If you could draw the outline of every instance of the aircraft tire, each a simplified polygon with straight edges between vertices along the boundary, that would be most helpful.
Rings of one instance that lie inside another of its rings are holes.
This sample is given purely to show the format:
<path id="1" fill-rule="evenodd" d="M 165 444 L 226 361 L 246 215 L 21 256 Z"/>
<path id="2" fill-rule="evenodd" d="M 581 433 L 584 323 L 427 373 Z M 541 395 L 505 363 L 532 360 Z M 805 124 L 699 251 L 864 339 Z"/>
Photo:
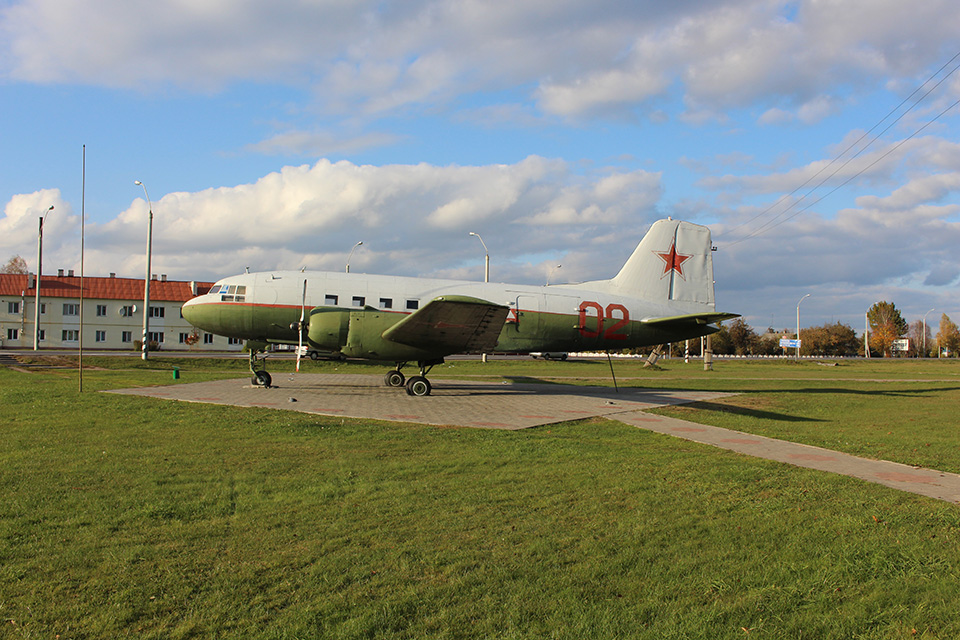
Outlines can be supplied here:
<path id="1" fill-rule="evenodd" d="M 406 386 L 407 394 L 412 396 L 421 397 L 430 395 L 432 387 L 428 380 L 424 377 L 420 376 L 413 376 L 407 380 Z"/>
<path id="2" fill-rule="evenodd" d="M 316 361 L 319 359 L 319 353 L 314 350 L 309 352 L 309 356 L 311 360 Z"/>
<path id="3" fill-rule="evenodd" d="M 257 371 L 251 379 L 251 383 L 258 386 L 270 387 L 272 383 L 272 378 L 267 371 Z"/>
<path id="4" fill-rule="evenodd" d="M 406 381 L 404 376 L 400 371 L 394 370 L 390 370 L 384 376 L 384 384 L 389 387 L 397 387 L 395 388 L 403 387 Z"/>

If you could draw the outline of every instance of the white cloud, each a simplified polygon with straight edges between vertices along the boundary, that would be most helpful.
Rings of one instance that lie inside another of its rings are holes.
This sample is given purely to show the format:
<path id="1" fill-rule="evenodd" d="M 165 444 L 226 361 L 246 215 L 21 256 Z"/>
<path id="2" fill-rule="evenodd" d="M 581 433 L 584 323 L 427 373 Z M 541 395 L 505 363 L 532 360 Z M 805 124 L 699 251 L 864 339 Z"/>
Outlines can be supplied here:
<path id="1" fill-rule="evenodd" d="M 372 147 L 388 146 L 397 143 L 400 139 L 398 135 L 387 133 L 361 133 L 353 137 L 335 135 L 329 132 L 289 130 L 274 135 L 257 143 L 246 146 L 247 150 L 268 155 L 288 154 L 321 157 L 353 153 Z"/>
<path id="2" fill-rule="evenodd" d="M 533 156 L 512 165 L 463 166 L 403 165 L 373 166 L 323 160 L 312 166 L 285 167 L 250 184 L 191 192 L 169 193 L 153 201 L 153 271 L 190 279 L 213 278 L 245 269 L 310 268 L 340 269 L 355 241 L 364 240 L 364 247 L 353 256 L 352 270 L 412 275 L 482 267 L 474 258 L 480 253 L 468 231 L 482 234 L 502 278 L 526 274 L 527 256 L 562 255 L 573 249 L 595 254 L 600 272 L 578 273 L 572 266 L 565 269 L 565 277 L 583 279 L 611 275 L 626 257 L 655 215 L 653 209 L 661 194 L 658 173 L 606 171 L 580 177 L 568 163 Z M 147 203 L 141 197 L 107 223 L 86 225 L 87 272 L 138 276 L 143 269 Z M 20 254 L 34 242 L 36 221 L 31 215 L 41 202 L 56 202 L 57 209 L 70 210 L 55 191 L 14 196 L 0 221 L 1 247 Z M 72 239 L 60 248 L 59 261 L 78 263 L 79 246 Z M 611 234 L 619 240 L 599 247 L 588 242 L 597 233 Z M 565 205 L 573 214 L 551 219 Z"/>
<path id="3" fill-rule="evenodd" d="M 781 109 L 808 123 L 822 117 L 832 109 L 827 93 L 839 84 L 854 88 L 905 77 L 911 85 L 918 74 L 942 58 L 960 30 L 960 15 L 947 0 L 906 3 L 896 0 L 804 0 L 787 6 L 766 0 L 744 0 L 629 3 L 519 0 L 485 3 L 417 0 L 403 3 L 262 1 L 162 0 L 146 4 L 112 0 L 86 4 L 59 0 L 19 0 L 0 12 L 5 75 L 20 81 L 148 88 L 171 85 L 209 91 L 234 82 L 248 81 L 312 86 L 319 105 L 348 115 L 389 113 L 413 105 L 435 105 L 472 92 L 527 86 L 545 113 L 567 116 L 634 114 L 640 106 L 655 111 L 655 100 L 677 90 L 685 97 L 690 119 L 765 100 L 768 121 Z"/>
<path id="4" fill-rule="evenodd" d="M 5 205 L 3 215 L 0 219 L 0 255 L 4 263 L 10 256 L 19 255 L 26 260 L 31 271 L 36 271 L 36 254 L 40 217 L 45 216 L 43 227 L 44 247 L 44 261 L 45 265 L 57 264 L 57 260 L 66 247 L 67 243 L 72 243 L 75 232 L 79 232 L 79 216 L 72 215 L 73 208 L 70 203 L 63 200 L 59 189 L 47 189 L 28 194 L 14 195 Z M 51 206 L 55 208 L 51 211 L 47 211 Z"/>

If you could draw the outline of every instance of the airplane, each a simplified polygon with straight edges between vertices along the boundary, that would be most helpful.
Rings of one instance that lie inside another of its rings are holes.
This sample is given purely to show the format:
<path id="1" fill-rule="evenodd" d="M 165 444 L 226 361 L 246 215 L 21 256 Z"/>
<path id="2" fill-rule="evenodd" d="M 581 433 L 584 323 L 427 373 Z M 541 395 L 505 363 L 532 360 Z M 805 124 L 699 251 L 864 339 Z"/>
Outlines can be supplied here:
<path id="1" fill-rule="evenodd" d="M 181 314 L 191 324 L 207 332 L 247 341 L 253 385 L 269 387 L 273 380 L 258 356 L 271 344 L 297 344 L 301 353 L 305 346 L 341 356 L 396 363 L 384 376 L 386 386 L 404 388 L 412 396 L 429 396 L 433 387 L 425 376 L 449 355 L 464 353 L 609 351 L 669 343 L 719 332 L 717 323 L 740 315 L 715 311 L 711 234 L 707 227 L 668 218 L 654 223 L 620 271 L 609 280 L 539 286 L 335 272 L 291 271 L 248 273 L 222 278 L 206 293 L 184 303 Z M 415 361 L 420 373 L 406 379 L 401 369 Z"/>

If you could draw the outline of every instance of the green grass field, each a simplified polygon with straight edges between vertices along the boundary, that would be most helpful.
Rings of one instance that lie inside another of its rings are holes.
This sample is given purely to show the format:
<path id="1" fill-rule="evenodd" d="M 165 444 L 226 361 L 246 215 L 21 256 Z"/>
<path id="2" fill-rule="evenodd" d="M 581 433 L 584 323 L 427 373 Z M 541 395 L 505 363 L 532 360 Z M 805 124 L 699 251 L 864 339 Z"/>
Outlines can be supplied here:
<path id="1" fill-rule="evenodd" d="M 576 421 L 513 433 L 331 418 L 271 410 L 193 405 L 95 392 L 109 388 L 173 383 L 171 367 L 180 366 L 184 382 L 246 375 L 243 361 L 85 358 L 84 393 L 77 393 L 77 371 L 21 372 L 0 368 L 3 435 L 0 462 L 0 638 L 957 638 L 960 631 L 960 506 L 829 474 L 746 457 L 603 420 Z M 642 370 L 639 363 L 615 363 L 620 385 L 737 391 L 741 394 L 719 402 L 662 410 L 686 419 L 960 473 L 960 362 L 857 361 L 826 368 L 813 363 L 717 362 L 714 372 L 672 361 L 659 371 Z M 432 377 L 483 377 L 610 385 L 607 362 L 454 362 L 435 368 Z M 309 362 L 307 371 L 383 372 L 383 367 Z M 274 372 L 292 369 L 290 361 L 273 363 Z"/>

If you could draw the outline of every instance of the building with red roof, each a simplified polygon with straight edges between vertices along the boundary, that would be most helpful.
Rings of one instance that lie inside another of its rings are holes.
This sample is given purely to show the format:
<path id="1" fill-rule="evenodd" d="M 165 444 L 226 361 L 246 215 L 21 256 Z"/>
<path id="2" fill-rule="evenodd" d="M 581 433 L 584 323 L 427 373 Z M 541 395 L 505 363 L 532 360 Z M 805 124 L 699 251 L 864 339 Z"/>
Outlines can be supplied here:
<path id="1" fill-rule="evenodd" d="M 142 335 L 143 317 L 144 280 L 118 277 L 78 277 L 71 271 L 65 273 L 61 269 L 56 276 L 43 275 L 40 282 L 39 348 L 75 348 L 79 346 L 82 296 L 83 340 L 84 348 L 139 350 Z M 150 281 L 149 340 L 162 350 L 241 350 L 242 342 L 199 331 L 182 318 L 181 305 L 194 296 L 206 293 L 214 283 L 190 281 L 174 281 L 162 276 Z M 0 346 L 7 348 L 33 348 L 36 334 L 36 278 L 34 274 L 0 274 Z"/>

